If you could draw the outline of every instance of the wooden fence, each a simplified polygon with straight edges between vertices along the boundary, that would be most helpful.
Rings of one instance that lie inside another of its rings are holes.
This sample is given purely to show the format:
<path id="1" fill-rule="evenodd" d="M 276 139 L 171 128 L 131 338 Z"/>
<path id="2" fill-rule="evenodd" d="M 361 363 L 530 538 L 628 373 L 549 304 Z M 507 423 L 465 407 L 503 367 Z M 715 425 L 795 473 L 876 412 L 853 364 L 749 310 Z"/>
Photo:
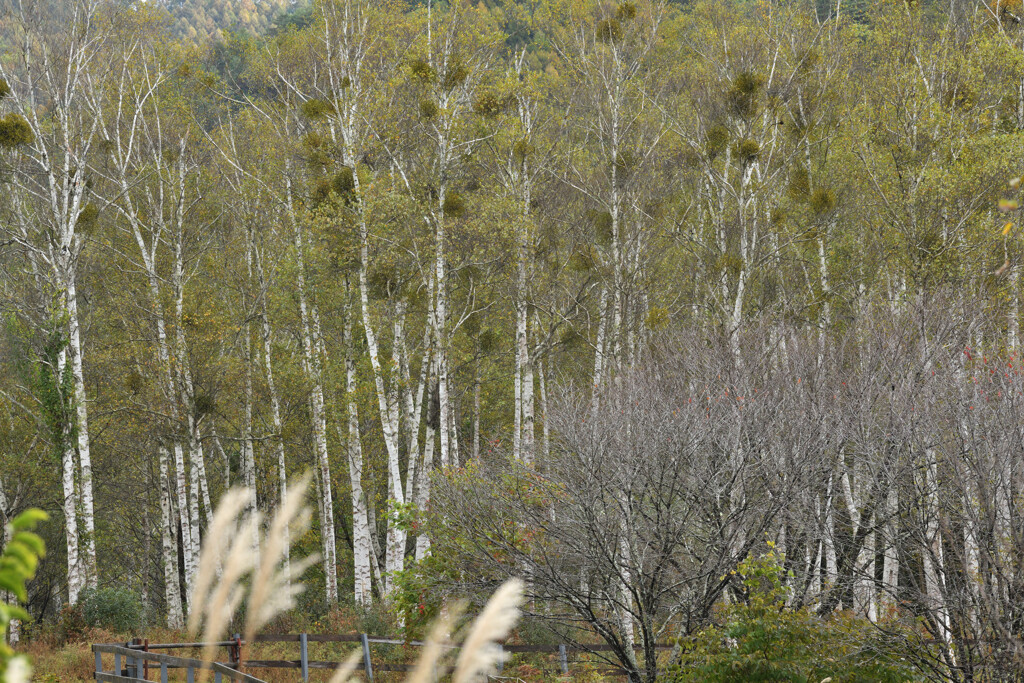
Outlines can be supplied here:
<path id="1" fill-rule="evenodd" d="M 309 643 L 358 643 L 362 653 L 362 660 L 356 668 L 365 672 L 366 681 L 373 683 L 375 672 L 408 672 L 414 670 L 414 665 L 396 664 L 380 660 L 373 662 L 372 645 L 422 647 L 423 641 L 397 639 L 360 634 L 268 634 L 255 636 L 254 643 L 296 643 L 298 647 L 298 659 L 274 660 L 241 659 L 243 642 L 237 633 L 231 640 L 214 643 L 216 647 L 227 649 L 229 664 L 217 663 L 212 666 L 216 683 L 222 683 L 223 678 L 246 683 L 263 683 L 259 680 L 241 673 L 238 669 L 298 669 L 303 683 L 308 683 L 310 670 L 336 669 L 341 662 L 313 660 L 309 658 Z M 205 643 L 151 643 L 138 639 L 122 646 L 105 644 L 92 645 L 96 660 L 97 680 L 118 683 L 149 680 L 149 669 L 159 665 L 161 683 L 167 683 L 167 669 L 185 668 L 190 682 L 201 663 L 197 660 L 158 654 L 153 651 L 203 647 Z M 569 674 L 569 654 L 608 652 L 613 648 L 605 644 L 579 645 L 560 644 L 556 645 L 502 645 L 505 653 L 557 653 L 560 673 Z M 115 657 L 114 675 L 102 671 L 101 653 L 113 653 Z M 623 676 L 627 673 L 621 668 L 610 668 L 599 672 L 610 676 Z M 128 667 L 127 672 L 122 676 L 121 657 L 125 658 Z M 671 645 L 655 645 L 658 650 L 672 649 Z M 447 672 L 438 668 L 439 675 Z"/>

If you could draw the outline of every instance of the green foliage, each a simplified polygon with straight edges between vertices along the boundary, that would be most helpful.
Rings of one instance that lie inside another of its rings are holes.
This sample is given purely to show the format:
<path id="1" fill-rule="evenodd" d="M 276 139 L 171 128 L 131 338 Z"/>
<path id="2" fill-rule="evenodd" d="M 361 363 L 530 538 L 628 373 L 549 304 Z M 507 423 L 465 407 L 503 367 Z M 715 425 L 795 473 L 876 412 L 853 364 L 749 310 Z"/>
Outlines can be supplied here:
<path id="1" fill-rule="evenodd" d="M 512 147 L 512 155 L 514 160 L 518 163 L 522 164 L 535 151 L 535 147 L 525 137 L 515 142 Z"/>
<path id="2" fill-rule="evenodd" d="M 446 196 L 442 205 L 442 209 L 445 215 L 454 218 L 459 218 L 465 213 L 465 201 L 459 193 L 451 192 Z"/>
<path id="3" fill-rule="evenodd" d="M 441 80 L 441 86 L 446 90 L 451 90 L 463 84 L 469 76 L 469 70 L 462 62 L 461 58 L 457 55 L 453 55 L 449 57 L 444 76 Z"/>
<path id="4" fill-rule="evenodd" d="M 719 124 L 710 127 L 705 134 L 705 151 L 709 159 L 713 160 L 727 148 L 730 135 L 728 129 L 724 126 Z"/>
<path id="5" fill-rule="evenodd" d="M 322 178 L 317 181 L 311 194 L 311 199 L 313 206 L 318 206 L 324 203 L 332 196 L 339 200 L 345 205 L 349 205 L 354 198 L 355 180 L 353 171 L 350 167 L 344 166 L 337 173 L 327 178 Z"/>
<path id="6" fill-rule="evenodd" d="M 6 80 L 0 78 L 0 100 L 1 100 L 8 96 L 11 92 L 10 87 Z"/>
<path id="7" fill-rule="evenodd" d="M 416 79 L 425 84 L 433 83 L 436 79 L 436 72 L 424 58 L 416 58 L 410 61 L 409 68 L 412 76 Z"/>
<path id="8" fill-rule="evenodd" d="M 32 531 L 37 524 L 48 519 L 48 515 L 40 509 L 29 509 L 14 518 L 6 527 L 10 538 L 0 558 L 0 590 L 9 592 L 22 602 L 27 600 L 26 582 L 34 577 L 40 560 L 45 554 L 45 546 L 41 538 Z M 11 621 L 15 619 L 27 621 L 31 618 L 24 610 L 16 605 L 0 602 L 0 623 L 4 636 L 0 641 L 0 679 L 6 680 L 11 669 L 26 671 L 27 661 L 22 657 L 17 657 L 7 643 L 6 637 Z"/>
<path id="9" fill-rule="evenodd" d="M 606 211 L 595 211 L 589 211 L 588 215 L 594 227 L 594 234 L 597 242 L 605 245 L 611 242 L 613 235 L 613 219 L 611 213 Z"/>
<path id="10" fill-rule="evenodd" d="M 202 417 L 208 415 L 213 414 L 216 409 L 216 402 L 215 397 L 208 393 L 202 392 L 195 395 L 194 402 L 194 406 L 196 417 Z"/>
<path id="11" fill-rule="evenodd" d="M 603 42 L 612 44 L 620 42 L 624 36 L 624 31 L 621 23 L 618 18 L 609 18 L 598 22 L 596 29 L 598 39 Z"/>
<path id="12" fill-rule="evenodd" d="M 86 235 L 90 234 L 97 224 L 99 215 L 99 209 L 94 203 L 88 202 L 82 208 L 79 213 L 76 223 L 76 229 Z"/>
<path id="13" fill-rule="evenodd" d="M 807 198 L 810 192 L 810 175 L 806 168 L 798 167 L 792 172 L 787 192 L 790 198 L 799 201 Z"/>
<path id="14" fill-rule="evenodd" d="M 621 21 L 629 21 L 636 17 L 637 11 L 636 5 L 632 2 L 627 1 L 619 5 L 616 11 L 616 18 Z"/>
<path id="15" fill-rule="evenodd" d="M 480 350 L 483 354 L 493 354 L 500 348 L 501 342 L 501 334 L 493 328 L 488 327 L 482 330 L 478 337 L 478 342 Z"/>
<path id="16" fill-rule="evenodd" d="M 105 588 L 84 591 L 79 598 L 85 623 L 92 627 L 98 627 L 110 630 L 116 633 L 128 633 L 136 631 L 141 626 L 143 608 L 137 597 L 128 591 L 120 588 Z"/>
<path id="17" fill-rule="evenodd" d="M 882 631 L 866 620 L 840 613 L 823 620 L 808 608 L 792 609 L 786 605 L 788 594 L 782 556 L 771 549 L 760 556 L 747 558 L 737 569 L 744 590 L 745 601 L 726 607 L 720 622 L 684 640 L 681 660 L 671 667 L 665 680 L 674 683 L 734 683 L 761 681 L 790 681 L 796 683 L 815 683 L 826 680 L 836 683 L 900 682 L 917 680 L 917 675 Z"/>
<path id="18" fill-rule="evenodd" d="M 12 148 L 21 145 L 31 144 L 35 138 L 30 125 L 24 117 L 16 113 L 12 112 L 0 120 L 0 147 L 5 147 Z"/>
<path id="19" fill-rule="evenodd" d="M 811 195 L 808 203 L 811 210 L 815 215 L 820 215 L 825 214 L 833 210 L 836 204 L 835 192 L 827 188 L 817 187 Z"/>
<path id="20" fill-rule="evenodd" d="M 473 104 L 474 112 L 486 118 L 492 118 L 498 116 L 506 111 L 510 107 L 514 100 L 512 96 L 493 91 L 484 91 L 479 94 Z"/>
<path id="21" fill-rule="evenodd" d="M 753 116 L 757 111 L 757 97 L 763 85 L 764 81 L 762 77 L 751 72 L 745 71 L 736 76 L 728 93 L 728 100 L 731 110 L 736 116 L 747 119 Z"/>
<path id="22" fill-rule="evenodd" d="M 420 101 L 419 106 L 420 116 L 426 120 L 430 120 L 436 117 L 439 112 L 439 107 L 431 98 L 425 98 Z"/>
<path id="23" fill-rule="evenodd" d="M 749 164 L 756 160 L 760 152 L 760 146 L 755 140 L 745 139 L 737 143 L 735 147 L 735 154 L 738 160 L 745 164 Z"/>
<path id="24" fill-rule="evenodd" d="M 335 109 L 332 104 L 324 100 L 314 98 L 305 101 L 301 104 L 300 109 L 303 115 L 310 120 L 320 120 L 325 118 L 329 115 L 335 113 Z"/>

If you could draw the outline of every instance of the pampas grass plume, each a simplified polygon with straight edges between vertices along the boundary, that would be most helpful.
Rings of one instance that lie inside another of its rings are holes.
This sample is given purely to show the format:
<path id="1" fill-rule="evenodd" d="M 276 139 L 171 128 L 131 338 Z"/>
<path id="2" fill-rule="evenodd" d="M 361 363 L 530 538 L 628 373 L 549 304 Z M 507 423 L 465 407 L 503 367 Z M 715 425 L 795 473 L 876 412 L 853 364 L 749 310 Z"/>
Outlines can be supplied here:
<path id="1" fill-rule="evenodd" d="M 452 627 L 464 610 L 464 604 L 459 604 L 450 608 L 435 622 L 427 639 L 422 648 L 415 668 L 406 680 L 406 683 L 432 683 L 435 679 L 435 670 L 438 661 L 441 657 L 448 642 Z"/>
<path id="2" fill-rule="evenodd" d="M 199 566 L 189 604 L 192 606 L 188 621 L 188 630 L 194 634 L 198 633 L 204 614 L 203 606 L 207 604 L 211 590 L 221 570 L 221 562 L 228 546 L 237 530 L 237 519 L 249 500 L 249 492 L 243 488 L 233 488 L 223 495 L 216 509 L 201 550 Z"/>
<path id="3" fill-rule="evenodd" d="M 249 598 L 244 640 L 250 642 L 257 631 L 277 615 L 294 607 L 296 603 L 295 599 L 304 589 L 303 584 L 291 582 L 317 560 L 317 556 L 310 556 L 285 569 L 287 549 L 285 541 L 290 530 L 294 537 L 300 536 L 309 528 L 311 516 L 310 508 L 304 504 L 305 492 L 310 482 L 311 475 L 307 474 L 289 488 L 285 497 L 286 502 L 278 510 L 273 518 L 262 547 L 260 564 L 256 569 Z"/>
<path id="4" fill-rule="evenodd" d="M 339 667 L 332 676 L 329 683 L 350 683 L 351 676 L 358 666 L 362 658 L 362 653 L 360 649 L 355 649 Z"/>
<path id="5" fill-rule="evenodd" d="M 253 556 L 251 540 L 254 533 L 253 527 L 259 524 L 259 515 L 246 517 L 238 529 L 225 560 L 220 581 L 210 595 L 209 601 L 203 605 L 193 605 L 196 611 L 203 610 L 205 625 L 202 639 L 208 644 L 204 647 L 202 660 L 206 664 L 211 663 L 215 658 L 217 647 L 214 643 L 226 630 L 245 593 L 241 580 L 253 567 Z"/>
<path id="6" fill-rule="evenodd" d="M 524 583 L 519 579 L 510 579 L 496 591 L 474 623 L 462 646 L 451 683 L 477 683 L 496 671 L 496 666 L 503 658 L 502 649 L 494 642 L 506 638 L 519 619 L 519 608 L 524 598 Z"/>

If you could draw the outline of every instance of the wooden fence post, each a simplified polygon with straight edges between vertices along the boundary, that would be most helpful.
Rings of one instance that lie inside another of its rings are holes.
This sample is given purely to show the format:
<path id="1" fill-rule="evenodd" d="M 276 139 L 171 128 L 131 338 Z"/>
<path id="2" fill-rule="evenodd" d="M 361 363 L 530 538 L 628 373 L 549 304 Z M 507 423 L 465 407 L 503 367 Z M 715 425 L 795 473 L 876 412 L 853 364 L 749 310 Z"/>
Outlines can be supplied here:
<path id="1" fill-rule="evenodd" d="M 303 683 L 308 683 L 309 678 L 308 657 L 308 637 L 306 633 L 301 633 L 299 637 L 300 649 L 300 660 L 301 674 Z"/>
<path id="2" fill-rule="evenodd" d="M 567 675 L 569 673 L 568 668 L 566 644 L 559 644 L 559 656 L 561 671 L 562 675 Z"/>
<path id="3" fill-rule="evenodd" d="M 161 662 L 161 670 L 160 674 L 161 678 L 161 683 L 168 683 L 168 664 Z"/>
<path id="4" fill-rule="evenodd" d="M 95 658 L 95 670 L 98 674 L 104 672 L 103 668 L 102 659 L 102 654 L 99 652 L 94 650 Z"/>
<path id="5" fill-rule="evenodd" d="M 505 660 L 503 646 L 500 644 L 498 644 L 499 651 L 501 654 L 497 661 L 497 671 L 499 674 L 503 672 L 504 664 L 504 658 Z"/>
<path id="6" fill-rule="evenodd" d="M 363 633 L 361 636 L 361 641 L 362 645 L 366 679 L 369 683 L 373 683 L 373 674 L 368 637 L 367 633 Z"/>

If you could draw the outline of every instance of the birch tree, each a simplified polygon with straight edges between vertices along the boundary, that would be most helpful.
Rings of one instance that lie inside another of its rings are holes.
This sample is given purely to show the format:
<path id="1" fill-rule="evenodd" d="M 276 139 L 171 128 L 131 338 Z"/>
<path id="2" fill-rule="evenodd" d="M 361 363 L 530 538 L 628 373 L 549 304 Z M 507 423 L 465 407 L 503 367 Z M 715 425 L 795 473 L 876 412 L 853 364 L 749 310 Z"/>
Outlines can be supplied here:
<path id="1" fill-rule="evenodd" d="M 64 443 L 63 466 L 64 507 L 68 553 L 68 600 L 75 604 L 82 589 L 97 586 L 95 523 L 88 398 L 86 389 L 78 272 L 85 242 L 81 227 L 94 219 L 97 207 L 92 198 L 87 161 L 98 140 L 98 122 L 87 114 L 86 90 L 89 79 L 96 76 L 104 65 L 98 61 L 106 35 L 98 4 L 87 0 L 59 9 L 44 3 L 16 3 L 13 28 L 18 59 L 0 61 L 0 77 L 8 84 L 3 106 L 10 112 L 5 120 L 16 135 L 8 140 L 21 143 L 21 151 L 11 161 L 11 215 L 1 228 L 6 238 L 21 249 L 27 268 L 42 289 L 66 334 L 67 346 L 58 353 L 55 376 L 62 376 L 66 367 L 70 369 L 73 419 L 65 428 L 71 437 Z M 54 30 L 58 21 L 67 30 Z"/>

